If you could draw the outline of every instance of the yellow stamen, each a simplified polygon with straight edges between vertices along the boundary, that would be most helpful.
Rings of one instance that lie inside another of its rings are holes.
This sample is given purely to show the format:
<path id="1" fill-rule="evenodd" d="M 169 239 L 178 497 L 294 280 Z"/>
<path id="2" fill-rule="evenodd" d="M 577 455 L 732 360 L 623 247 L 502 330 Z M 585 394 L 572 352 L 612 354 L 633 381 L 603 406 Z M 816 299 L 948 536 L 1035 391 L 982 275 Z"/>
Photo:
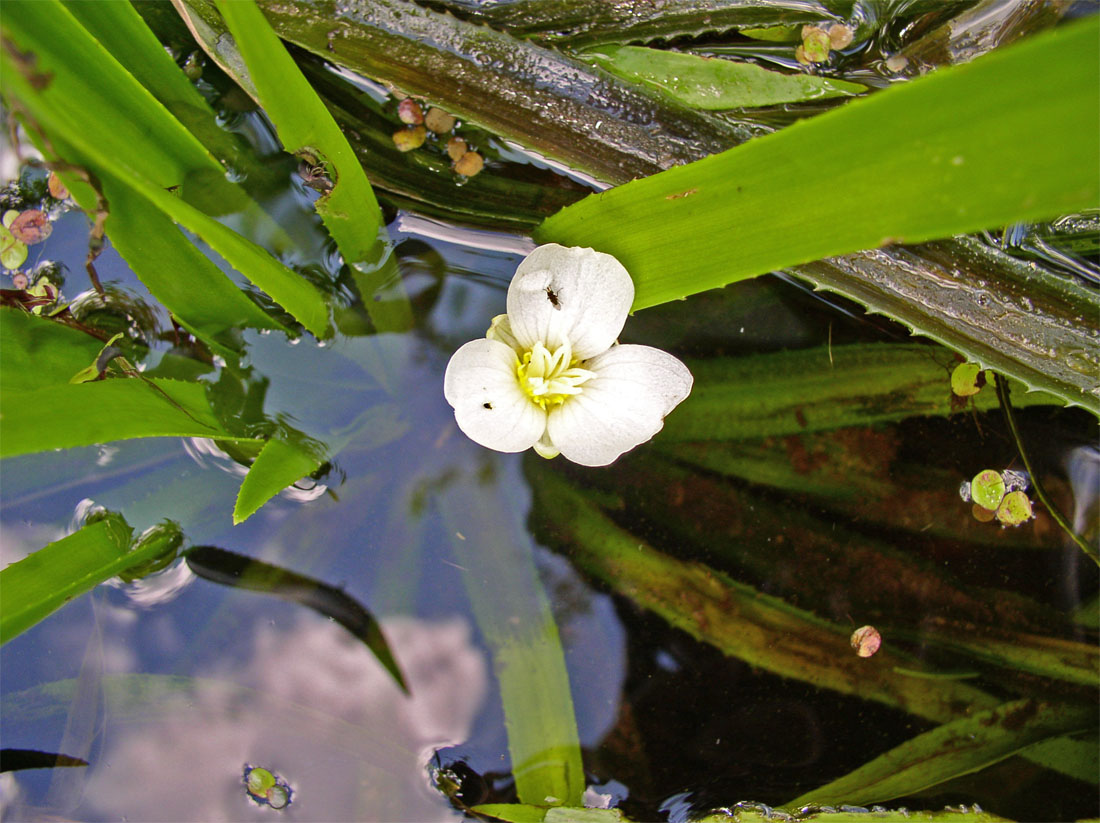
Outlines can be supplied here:
<path id="1" fill-rule="evenodd" d="M 569 397 L 581 394 L 583 384 L 595 376 L 594 372 L 584 369 L 577 365 L 579 361 L 572 358 L 570 346 L 567 342 L 551 353 L 541 342 L 537 342 L 531 350 L 525 353 L 517 366 L 517 378 L 522 388 L 532 401 L 545 410 L 561 404 Z"/>

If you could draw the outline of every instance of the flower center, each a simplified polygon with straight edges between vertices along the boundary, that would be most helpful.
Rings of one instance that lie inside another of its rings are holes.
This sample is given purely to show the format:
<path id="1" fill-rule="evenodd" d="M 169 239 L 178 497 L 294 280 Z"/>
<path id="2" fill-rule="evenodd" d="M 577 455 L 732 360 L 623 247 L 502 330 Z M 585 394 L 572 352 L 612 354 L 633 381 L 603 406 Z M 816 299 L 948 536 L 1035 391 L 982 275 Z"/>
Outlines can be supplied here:
<path id="1" fill-rule="evenodd" d="M 579 367 L 571 355 L 571 348 L 568 341 L 551 353 L 541 342 L 537 342 L 531 350 L 525 353 L 517 366 L 517 377 L 520 385 L 531 400 L 545 410 L 563 403 L 571 396 L 580 394 L 584 383 L 596 376 L 594 372 Z"/>

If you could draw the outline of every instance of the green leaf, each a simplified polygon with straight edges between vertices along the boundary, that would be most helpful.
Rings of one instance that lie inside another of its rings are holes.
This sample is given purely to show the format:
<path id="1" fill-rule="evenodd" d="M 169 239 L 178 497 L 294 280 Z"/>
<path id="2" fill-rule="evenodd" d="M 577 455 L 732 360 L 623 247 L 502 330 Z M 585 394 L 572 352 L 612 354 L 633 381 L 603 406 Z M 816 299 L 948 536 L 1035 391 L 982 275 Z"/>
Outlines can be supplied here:
<path id="1" fill-rule="evenodd" d="M 65 6 L 93 37 L 163 105 L 214 155 L 239 167 L 248 175 L 255 171 L 249 152 L 243 152 L 234 135 L 218 124 L 214 111 L 179 67 L 130 2 L 87 2 L 83 0 L 62 0 Z"/>
<path id="2" fill-rule="evenodd" d="M 0 396 L 8 393 L 35 389 L 57 384 L 67 384 L 73 376 L 96 359 L 104 345 L 102 340 L 57 322 L 36 316 L 22 310 L 4 307 L 0 310 Z"/>
<path id="3" fill-rule="evenodd" d="M 232 519 L 235 525 L 244 521 L 281 490 L 317 469 L 323 461 L 299 445 L 273 438 L 266 443 L 243 480 L 237 498 Z"/>
<path id="4" fill-rule="evenodd" d="M 636 46 L 604 46 L 580 55 L 620 77 L 658 89 L 685 104 L 699 109 L 714 110 L 769 106 L 778 104 L 856 95 L 866 91 L 865 85 L 802 73 L 787 74 L 762 68 L 756 64 Z"/>
<path id="5" fill-rule="evenodd" d="M 805 805 L 862 804 L 888 800 L 918 793 L 951 779 L 977 771 L 1002 760 L 1038 742 L 1077 732 L 1096 728 L 1097 714 L 1094 707 L 1075 707 L 1026 699 L 1008 703 L 941 726 L 911 739 L 841 778 L 792 800 L 787 806 L 795 808 Z"/>
<path id="6" fill-rule="evenodd" d="M 0 605 L 0 643 L 5 643 L 70 601 L 97 585 L 130 569 L 170 553 L 179 548 L 182 538 L 177 527 L 168 523 L 152 532 L 152 538 L 131 543 L 131 530 L 120 514 L 108 513 L 95 522 L 86 525 L 74 534 L 52 543 L 23 559 L 0 570 L 0 585 L 4 595 Z"/>
<path id="7" fill-rule="evenodd" d="M 538 241 L 593 247 L 616 256 L 630 270 L 637 286 L 635 310 L 799 263 L 898 242 L 913 242 L 1001 225 L 1016 220 L 1036 220 L 1094 206 L 1100 197 L 1100 96 L 1097 92 L 1100 43 L 1095 36 L 1095 20 L 1086 19 L 990 54 L 968 64 L 943 69 L 708 158 L 589 197 L 546 220 L 534 233 Z"/>
<path id="8" fill-rule="evenodd" d="M 393 269 L 387 243 L 382 242 L 385 232 L 381 210 L 358 158 L 323 102 L 307 81 L 252 0 L 217 0 L 217 5 L 235 39 L 265 111 L 272 120 L 286 151 L 314 158 L 322 163 L 336 186 L 317 200 L 315 206 L 346 262 L 360 275 L 372 275 L 386 262 Z M 399 331 L 412 327 L 412 316 L 407 301 L 390 294 L 384 313 L 372 312 L 372 318 L 381 331 Z M 369 312 L 373 309 L 374 287 L 362 294 Z M 381 286 L 383 278 L 371 286 Z"/>
<path id="9" fill-rule="evenodd" d="M 802 433 L 900 420 L 920 416 L 946 416 L 956 411 L 950 386 L 950 370 L 955 358 L 946 350 L 929 345 L 876 343 L 827 347 L 688 362 L 696 382 L 690 397 L 670 415 L 659 441 L 706 440 L 733 440 Z M 1042 392 L 1018 392 L 1016 405 L 1061 405 L 1058 399 Z M 968 408 L 985 410 L 998 408 L 997 396 L 989 390 L 972 398 Z"/>
<path id="10" fill-rule="evenodd" d="M 500 688 L 517 793 L 521 803 L 579 806 L 586 786 L 571 692 L 558 630 L 537 573 L 533 559 L 534 544 L 518 515 L 524 505 L 515 498 L 514 486 L 501 479 L 493 481 L 482 477 L 456 477 L 435 496 L 451 539 L 456 565 L 461 568 L 477 624 L 492 653 L 494 669 Z"/>
<path id="11" fill-rule="evenodd" d="M 317 209 L 348 263 L 378 262 L 381 257 L 380 231 L 383 226 L 381 210 L 359 161 L 326 107 L 303 76 L 252 0 L 218 0 L 217 4 L 241 52 L 265 111 L 275 125 L 284 148 L 291 153 L 319 153 L 336 185 L 330 193 L 320 198 Z"/>
<path id="12" fill-rule="evenodd" d="M 4 436 L 0 445 L 0 456 L 6 457 L 60 448 L 69 448 L 132 438 L 158 436 L 203 437 L 249 440 L 235 437 L 224 429 L 211 411 L 203 384 L 161 379 L 121 378 L 90 383 L 57 385 L 32 390 L 4 392 L 0 397 L 0 415 L 4 423 Z"/>
<path id="13" fill-rule="evenodd" d="M 155 185 L 166 188 L 181 184 L 189 173 L 204 168 L 224 172 L 205 148 L 89 33 L 58 0 L 12 0 L 4 4 L 3 33 L 13 41 L 3 51 L 5 60 L 3 83 L 6 96 L 13 91 L 41 122 L 40 111 L 49 106 L 52 121 L 62 122 L 121 163 L 139 165 Z M 223 187 L 230 188 L 223 174 Z"/>
<path id="14" fill-rule="evenodd" d="M 479 814 L 513 823 L 628 823 L 619 809 L 604 809 L 577 807 L 550 807 L 520 804 L 497 804 L 481 804 L 472 809 Z"/>
<path id="15" fill-rule="evenodd" d="M 196 234 L 319 337 L 328 331 L 328 309 L 319 291 L 252 243 L 169 190 L 182 186 L 186 194 L 191 180 L 202 179 L 204 200 L 223 198 L 229 204 L 247 197 L 224 178 L 224 172 L 202 145 L 167 112 L 56 0 L 15 1 L 5 5 L 4 34 L 10 41 L 0 52 L 0 79 L 6 98 L 17 100 L 30 119 L 33 129 L 71 148 L 78 156 L 64 159 L 114 177 L 146 198 L 171 218 Z"/>
<path id="16" fill-rule="evenodd" d="M 236 330 L 247 328 L 287 330 L 263 311 L 181 232 L 171 219 L 135 190 L 111 177 L 105 175 L 101 181 L 111 210 L 105 227 L 113 244 L 154 296 L 168 309 L 183 326 L 200 338 L 220 347 L 237 348 L 233 336 Z"/>

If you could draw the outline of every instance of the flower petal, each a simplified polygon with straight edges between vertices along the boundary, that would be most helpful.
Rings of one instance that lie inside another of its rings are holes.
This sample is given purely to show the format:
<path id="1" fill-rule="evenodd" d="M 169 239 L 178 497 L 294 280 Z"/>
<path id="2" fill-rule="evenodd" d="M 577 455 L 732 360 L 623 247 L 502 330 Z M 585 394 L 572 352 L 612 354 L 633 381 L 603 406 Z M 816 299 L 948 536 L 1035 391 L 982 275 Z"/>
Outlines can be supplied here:
<path id="1" fill-rule="evenodd" d="M 546 413 L 529 399 L 519 386 L 516 371 L 517 362 L 516 353 L 508 346 L 495 340 L 479 339 L 465 344 L 450 358 L 444 377 L 444 393 L 448 402 L 455 410 L 456 423 L 465 434 L 480 445 L 502 452 L 519 452 L 531 447 L 543 434 L 546 428 Z"/>
<path id="2" fill-rule="evenodd" d="M 555 244 L 539 246 L 519 265 L 508 290 L 507 311 L 512 332 L 520 344 L 528 349 L 540 341 L 552 352 L 568 340 L 574 358 L 584 360 L 606 351 L 615 341 L 622 329 L 634 298 L 634 285 L 627 270 L 612 256 L 586 248 L 568 248 Z"/>
<path id="3" fill-rule="evenodd" d="M 663 418 L 691 392 L 693 379 L 686 366 L 673 356 L 652 347 L 637 345 L 617 345 L 585 364 L 598 375 L 584 385 L 583 392 L 550 412 L 547 433 L 554 446 L 569 460 L 587 466 L 609 465 L 623 453 L 652 438 L 663 426 Z"/>

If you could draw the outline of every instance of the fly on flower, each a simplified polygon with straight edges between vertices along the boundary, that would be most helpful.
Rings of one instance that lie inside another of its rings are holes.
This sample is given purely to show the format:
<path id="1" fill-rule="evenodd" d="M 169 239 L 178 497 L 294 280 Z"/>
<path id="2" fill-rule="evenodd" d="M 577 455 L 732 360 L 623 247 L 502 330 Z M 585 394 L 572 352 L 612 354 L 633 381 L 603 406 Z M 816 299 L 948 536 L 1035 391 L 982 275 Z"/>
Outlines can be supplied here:
<path id="1" fill-rule="evenodd" d="M 444 392 L 461 430 L 478 444 L 501 452 L 520 452 L 532 447 L 546 459 L 561 454 L 573 462 L 589 466 L 607 466 L 625 452 L 652 438 L 662 427 L 665 416 L 689 395 L 694 380 L 685 365 L 674 357 L 653 347 L 616 343 L 634 299 L 634 285 L 626 269 L 612 256 L 586 248 L 569 248 L 554 244 L 537 247 L 519 266 L 508 289 L 506 314 L 494 317 L 485 338 L 466 343 L 451 357 L 444 379 Z"/>

